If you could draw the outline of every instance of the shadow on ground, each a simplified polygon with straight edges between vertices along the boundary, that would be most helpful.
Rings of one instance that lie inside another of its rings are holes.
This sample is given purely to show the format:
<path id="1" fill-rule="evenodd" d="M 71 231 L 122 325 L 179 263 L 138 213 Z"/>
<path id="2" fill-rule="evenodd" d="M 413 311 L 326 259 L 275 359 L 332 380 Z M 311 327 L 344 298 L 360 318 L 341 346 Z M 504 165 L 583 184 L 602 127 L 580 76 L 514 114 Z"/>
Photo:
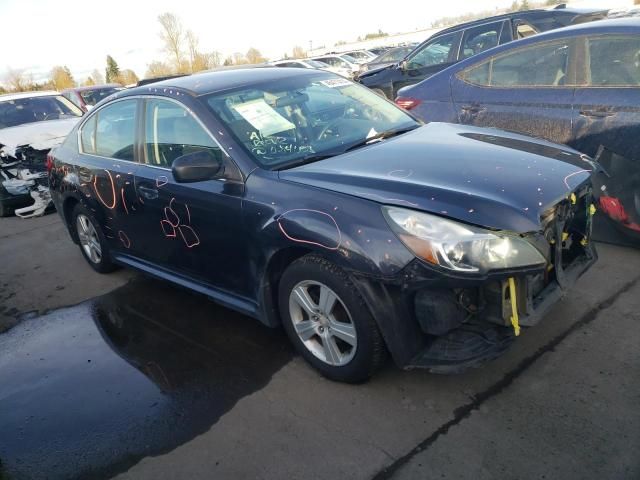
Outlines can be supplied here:
<path id="1" fill-rule="evenodd" d="M 138 279 L 106 295 L 79 305 L 25 321 L 0 337 L 0 430 L 3 440 L 0 444 L 0 479 L 105 477 L 126 469 L 143 457 L 169 451 L 208 429 L 241 398 L 264 387 L 276 372 L 292 358 L 292 351 L 280 330 L 270 330 L 251 319 L 218 306 L 204 298 L 150 279 Z"/>

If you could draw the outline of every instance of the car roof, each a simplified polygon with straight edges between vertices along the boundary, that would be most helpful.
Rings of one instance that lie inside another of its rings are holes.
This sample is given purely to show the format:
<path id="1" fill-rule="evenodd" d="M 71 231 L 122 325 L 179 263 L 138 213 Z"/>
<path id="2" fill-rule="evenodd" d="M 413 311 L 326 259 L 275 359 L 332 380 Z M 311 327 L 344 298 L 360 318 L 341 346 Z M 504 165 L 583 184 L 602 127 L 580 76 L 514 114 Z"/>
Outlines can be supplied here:
<path id="1" fill-rule="evenodd" d="M 82 86 L 70 88 L 68 88 L 62 91 L 62 92 L 73 91 L 78 91 L 95 90 L 105 88 L 115 88 L 122 87 L 122 85 L 117 83 L 110 83 L 106 84 L 94 85 L 86 86 Z"/>
<path id="2" fill-rule="evenodd" d="M 145 93 L 153 93 L 159 89 L 163 90 L 176 88 L 196 96 L 222 91 L 236 87 L 253 85 L 259 83 L 289 78 L 293 76 L 311 76 L 318 75 L 319 71 L 314 69 L 286 69 L 266 66 L 266 67 L 213 71 L 200 73 L 187 76 L 170 79 L 120 92 L 119 97 Z"/>
<path id="3" fill-rule="evenodd" d="M 540 43 L 556 39 L 569 38 L 593 34 L 640 34 L 640 18 L 636 17 L 608 19 L 573 25 L 552 30 L 500 45 L 463 60 L 435 74 L 419 83 L 431 84 L 469 67 L 483 62 L 488 58 L 529 45 L 536 45 Z"/>
<path id="4" fill-rule="evenodd" d="M 36 97 L 53 96 L 58 96 L 61 94 L 56 91 L 31 91 L 27 92 L 20 92 L 0 95 L 0 102 L 21 99 Z"/>
<path id="5" fill-rule="evenodd" d="M 590 14 L 607 11 L 609 9 L 601 8 L 570 8 L 564 7 L 562 8 L 538 9 L 510 12 L 495 16 L 482 18 L 450 27 L 437 32 L 434 36 L 457 31 L 478 25 L 508 19 L 514 17 L 519 17 L 526 20 L 527 17 L 538 16 L 545 13 L 551 16 L 554 14 L 561 16 L 572 15 L 577 16 Z"/>
<path id="6" fill-rule="evenodd" d="M 608 19 L 578 24 L 547 31 L 489 49 L 459 63 L 469 64 L 488 57 L 502 51 L 506 51 L 529 44 L 534 44 L 558 38 L 572 37 L 590 34 L 621 34 L 630 33 L 637 34 L 640 27 L 640 18 L 635 17 Z"/>

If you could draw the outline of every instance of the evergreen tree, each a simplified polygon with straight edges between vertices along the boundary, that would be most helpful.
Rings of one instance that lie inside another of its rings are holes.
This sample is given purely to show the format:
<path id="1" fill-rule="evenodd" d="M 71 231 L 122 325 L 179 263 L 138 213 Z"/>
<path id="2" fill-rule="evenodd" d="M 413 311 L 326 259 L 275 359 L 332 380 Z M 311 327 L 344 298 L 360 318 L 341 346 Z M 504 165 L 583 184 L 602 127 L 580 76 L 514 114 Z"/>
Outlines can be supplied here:
<path id="1" fill-rule="evenodd" d="M 105 70 L 105 78 L 107 83 L 114 82 L 118 81 L 120 74 L 120 70 L 116 61 L 109 55 L 107 55 L 106 60 L 107 66 Z"/>

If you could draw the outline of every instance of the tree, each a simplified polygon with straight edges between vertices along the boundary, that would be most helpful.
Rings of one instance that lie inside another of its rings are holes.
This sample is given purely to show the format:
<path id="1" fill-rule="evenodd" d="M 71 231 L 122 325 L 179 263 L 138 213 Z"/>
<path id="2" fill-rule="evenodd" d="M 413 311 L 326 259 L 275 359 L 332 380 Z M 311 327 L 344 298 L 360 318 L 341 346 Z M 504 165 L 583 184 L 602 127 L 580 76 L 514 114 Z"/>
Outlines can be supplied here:
<path id="1" fill-rule="evenodd" d="M 109 55 L 107 55 L 106 60 L 107 66 L 105 70 L 105 78 L 107 83 L 116 82 L 120 75 L 120 70 L 116 61 Z"/>
<path id="2" fill-rule="evenodd" d="M 307 55 L 306 51 L 300 46 L 297 45 L 293 47 L 292 52 L 292 58 L 297 59 L 301 58 L 305 58 Z"/>
<path id="3" fill-rule="evenodd" d="M 100 85 L 105 83 L 105 79 L 101 72 L 97 69 L 94 69 L 91 74 L 90 77 L 94 85 Z"/>
<path id="4" fill-rule="evenodd" d="M 54 89 L 60 91 L 69 88 L 74 87 L 76 83 L 68 67 L 66 66 L 55 66 L 51 71 L 50 75 L 52 84 Z"/>
<path id="5" fill-rule="evenodd" d="M 185 37 L 182 24 L 176 15 L 167 12 L 158 16 L 158 20 L 162 27 L 160 37 L 164 43 L 164 49 L 172 61 L 175 71 L 179 73 L 187 73 L 186 69 L 187 65 L 184 57 L 183 48 Z"/>
<path id="6" fill-rule="evenodd" d="M 247 60 L 243 54 L 239 52 L 234 52 L 233 57 L 232 64 L 238 65 L 247 64 L 248 62 Z"/>
<path id="7" fill-rule="evenodd" d="M 151 78 L 160 77 L 169 75 L 173 73 L 172 68 L 164 62 L 160 61 L 154 61 L 147 65 L 147 70 L 144 77 Z"/>
<path id="8" fill-rule="evenodd" d="M 135 84 L 140 80 L 133 70 L 129 69 L 123 69 L 117 79 L 117 82 L 123 84 L 121 85 L 126 85 Z"/>
<path id="9" fill-rule="evenodd" d="M 234 60 L 231 56 L 227 56 L 224 61 L 223 64 L 225 66 L 229 66 L 233 65 L 234 61 Z"/>
<path id="10" fill-rule="evenodd" d="M 92 77 L 93 76 L 88 76 L 84 82 L 81 84 L 84 86 L 92 86 L 97 85 Z"/>
<path id="11" fill-rule="evenodd" d="M 28 85 L 31 83 L 27 77 L 24 69 L 8 69 L 5 75 L 5 82 L 8 86 L 10 91 L 14 91 L 17 92 L 27 90 Z"/>
<path id="12" fill-rule="evenodd" d="M 262 56 L 261 52 L 255 48 L 252 47 L 247 51 L 246 56 L 247 63 L 252 64 L 257 64 L 266 62 L 268 60 L 263 56 Z"/>
<path id="13" fill-rule="evenodd" d="M 528 0 L 522 0 L 519 9 L 520 11 L 529 10 L 530 10 L 531 7 L 530 6 Z"/>

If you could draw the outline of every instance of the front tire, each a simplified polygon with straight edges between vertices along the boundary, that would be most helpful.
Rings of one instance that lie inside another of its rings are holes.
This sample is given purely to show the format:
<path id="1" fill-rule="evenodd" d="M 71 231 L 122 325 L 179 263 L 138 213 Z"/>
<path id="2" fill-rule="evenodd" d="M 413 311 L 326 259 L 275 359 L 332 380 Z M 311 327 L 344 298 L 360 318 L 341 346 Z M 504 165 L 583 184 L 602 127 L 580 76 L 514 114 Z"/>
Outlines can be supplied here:
<path id="1" fill-rule="evenodd" d="M 110 273 L 118 268 L 113 262 L 112 263 L 108 245 L 100 227 L 88 211 L 80 204 L 76 204 L 72 213 L 72 224 L 75 229 L 75 235 L 79 242 L 80 249 L 85 259 L 94 270 L 99 273 Z"/>
<path id="2" fill-rule="evenodd" d="M 335 265 L 316 255 L 307 255 L 293 262 L 282 275 L 279 288 L 279 306 L 284 329 L 299 353 L 324 376 L 332 380 L 351 383 L 367 381 L 384 362 L 386 353 L 383 339 L 376 323 L 362 298 L 345 272 Z"/>

